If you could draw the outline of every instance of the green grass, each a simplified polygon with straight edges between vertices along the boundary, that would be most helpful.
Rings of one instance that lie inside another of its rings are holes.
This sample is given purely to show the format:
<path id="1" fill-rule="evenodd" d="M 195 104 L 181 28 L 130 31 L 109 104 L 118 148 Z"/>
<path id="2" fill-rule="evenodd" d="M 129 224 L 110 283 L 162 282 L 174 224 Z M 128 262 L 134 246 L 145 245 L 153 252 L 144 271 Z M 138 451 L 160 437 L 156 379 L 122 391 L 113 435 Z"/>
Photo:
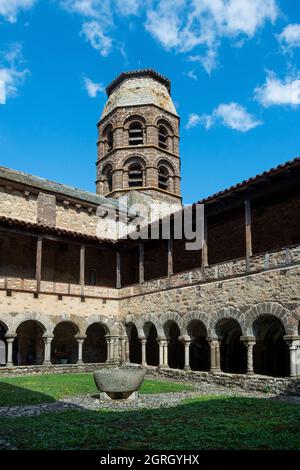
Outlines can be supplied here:
<path id="1" fill-rule="evenodd" d="M 164 409 L 114 412 L 110 411 L 68 411 L 60 413 L 39 415 L 34 417 L 2 418 L 0 433 L 20 449 L 119 449 L 164 450 L 197 449 L 300 449 L 300 405 L 273 401 L 268 399 L 238 398 L 225 396 L 211 397 L 206 396 L 187 401 L 183 404 L 173 408 Z"/>
<path id="2" fill-rule="evenodd" d="M 54 402 L 64 397 L 97 393 L 92 374 L 86 373 L 84 374 L 60 374 L 31 376 L 11 378 L 4 378 L 0 379 L 0 406 L 8 406 L 33 404 Z M 194 386 L 169 381 L 145 380 L 139 392 L 146 394 L 151 393 L 157 393 L 178 392 L 182 391 L 193 390 Z"/>

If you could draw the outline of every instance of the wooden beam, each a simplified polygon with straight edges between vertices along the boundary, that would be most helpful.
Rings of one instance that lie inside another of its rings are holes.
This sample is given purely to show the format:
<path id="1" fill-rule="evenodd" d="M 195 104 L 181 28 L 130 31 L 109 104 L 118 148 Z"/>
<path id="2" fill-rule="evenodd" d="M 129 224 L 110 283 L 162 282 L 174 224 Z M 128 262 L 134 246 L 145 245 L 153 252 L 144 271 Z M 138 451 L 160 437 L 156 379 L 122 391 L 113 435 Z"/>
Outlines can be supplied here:
<path id="1" fill-rule="evenodd" d="M 169 238 L 167 242 L 168 242 L 168 248 L 167 246 L 168 254 L 168 276 L 174 275 L 173 274 L 173 238 Z"/>
<path id="2" fill-rule="evenodd" d="M 144 281 L 144 244 L 142 240 L 140 240 L 139 243 L 139 282 L 141 285 Z"/>
<path id="3" fill-rule="evenodd" d="M 81 245 L 80 250 L 80 281 L 81 293 L 81 297 L 84 297 L 84 293 L 85 277 L 85 245 Z"/>
<path id="4" fill-rule="evenodd" d="M 116 288 L 120 289 L 121 287 L 121 256 L 119 251 L 116 251 Z"/>
<path id="5" fill-rule="evenodd" d="M 41 283 L 42 263 L 42 241 L 43 241 L 42 237 L 39 236 L 37 240 L 36 253 L 36 274 L 37 288 L 37 292 L 40 292 L 41 287 Z"/>
<path id="6" fill-rule="evenodd" d="M 204 225 L 203 234 L 203 243 L 201 253 L 202 258 L 201 263 L 202 270 L 204 270 L 208 265 L 208 248 L 207 229 L 207 219 L 205 215 L 204 216 L 203 221 Z"/>
<path id="7" fill-rule="evenodd" d="M 246 249 L 246 262 L 247 270 L 251 269 L 250 268 L 250 258 L 252 255 L 252 234 L 251 213 L 251 204 L 249 200 L 245 200 L 245 229 Z"/>

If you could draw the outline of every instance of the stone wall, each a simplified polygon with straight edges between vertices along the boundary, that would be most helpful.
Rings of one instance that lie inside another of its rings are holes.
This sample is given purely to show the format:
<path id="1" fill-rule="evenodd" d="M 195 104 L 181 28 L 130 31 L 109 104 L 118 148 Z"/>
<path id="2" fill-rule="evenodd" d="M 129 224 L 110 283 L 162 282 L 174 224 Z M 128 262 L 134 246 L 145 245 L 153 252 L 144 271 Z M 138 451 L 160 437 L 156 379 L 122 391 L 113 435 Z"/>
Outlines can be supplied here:
<path id="1" fill-rule="evenodd" d="M 84 335 L 87 329 L 90 324 L 99 322 L 104 325 L 110 330 L 111 334 L 119 334 L 118 319 L 118 301 L 109 299 L 105 300 L 99 299 L 87 298 L 82 302 L 80 296 L 76 297 L 64 295 L 60 301 L 57 295 L 49 295 L 41 293 L 37 298 L 33 294 L 22 292 L 12 292 L 12 295 L 8 297 L 4 289 L 0 293 L 0 319 L 8 329 L 8 333 L 14 333 L 19 325 L 26 320 L 35 320 L 41 325 L 45 334 L 52 334 L 55 327 L 59 322 L 68 321 L 74 323 L 78 328 L 80 334 Z"/>
<path id="2" fill-rule="evenodd" d="M 199 383 L 204 382 L 213 385 L 218 385 L 230 388 L 239 388 L 267 393 L 300 395 L 300 379 L 284 378 L 278 378 L 266 376 L 258 376 L 260 375 L 251 376 L 243 374 L 213 373 L 193 371 L 187 371 L 171 369 L 148 368 L 147 372 L 147 376 L 152 377 L 178 380 Z"/>

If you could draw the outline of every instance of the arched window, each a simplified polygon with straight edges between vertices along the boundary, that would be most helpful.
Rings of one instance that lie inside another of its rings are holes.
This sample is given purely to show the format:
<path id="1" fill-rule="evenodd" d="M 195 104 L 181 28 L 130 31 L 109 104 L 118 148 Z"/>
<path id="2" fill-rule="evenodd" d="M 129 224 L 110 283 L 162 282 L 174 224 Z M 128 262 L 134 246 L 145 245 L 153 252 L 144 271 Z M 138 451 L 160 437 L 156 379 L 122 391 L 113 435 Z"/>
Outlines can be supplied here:
<path id="1" fill-rule="evenodd" d="M 107 139 L 108 151 L 111 151 L 113 148 L 113 135 L 112 128 L 110 127 L 107 134 Z"/>
<path id="2" fill-rule="evenodd" d="M 158 131 L 158 145 L 160 148 L 167 149 L 167 144 L 168 132 L 165 126 L 164 125 L 160 125 Z"/>
<path id="3" fill-rule="evenodd" d="M 110 164 L 109 164 L 105 166 L 102 173 L 103 177 L 104 188 L 106 192 L 111 192 L 113 188 L 113 175 L 112 168 Z"/>
<path id="4" fill-rule="evenodd" d="M 129 145 L 142 145 L 143 143 L 143 128 L 141 124 L 137 122 L 135 122 L 131 124 L 129 128 Z"/>
<path id="5" fill-rule="evenodd" d="M 105 147 L 105 151 L 106 153 L 111 151 L 113 148 L 113 129 L 111 124 L 107 124 L 109 125 L 106 125 L 103 131 L 103 138 Z"/>
<path id="6" fill-rule="evenodd" d="M 160 166 L 158 172 L 158 187 L 161 189 L 167 190 L 169 185 L 169 174 L 168 169 L 164 166 Z"/>
<path id="7" fill-rule="evenodd" d="M 134 163 L 129 167 L 128 174 L 128 186 L 131 187 L 138 187 L 143 186 L 143 169 L 141 164 L 139 163 Z"/>
<path id="8" fill-rule="evenodd" d="M 106 175 L 108 189 L 111 193 L 112 189 L 112 185 L 113 187 L 112 181 L 113 183 L 112 178 L 112 170 L 110 169 L 108 169 Z"/>

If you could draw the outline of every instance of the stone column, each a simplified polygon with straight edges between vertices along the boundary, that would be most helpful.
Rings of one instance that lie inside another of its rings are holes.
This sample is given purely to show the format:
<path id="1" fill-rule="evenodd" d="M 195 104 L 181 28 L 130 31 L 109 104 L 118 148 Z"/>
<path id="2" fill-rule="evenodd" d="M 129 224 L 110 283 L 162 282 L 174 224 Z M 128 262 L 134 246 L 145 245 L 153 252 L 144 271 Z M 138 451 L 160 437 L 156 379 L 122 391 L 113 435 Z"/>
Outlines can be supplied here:
<path id="1" fill-rule="evenodd" d="M 146 338 L 139 338 L 141 343 L 142 355 L 142 365 L 145 366 L 147 365 L 146 358 L 146 340 L 147 342 Z"/>
<path id="2" fill-rule="evenodd" d="M 192 338 L 183 336 L 184 337 L 179 337 L 179 339 L 184 345 L 184 370 L 190 370 L 190 349 L 191 339 Z"/>
<path id="3" fill-rule="evenodd" d="M 106 361 L 108 364 L 111 360 L 111 338 L 109 336 L 105 336 L 106 341 L 107 345 L 107 359 Z"/>
<path id="4" fill-rule="evenodd" d="M 169 341 L 165 340 L 163 346 L 163 364 L 164 368 L 168 368 L 169 367 L 168 362 L 168 342 Z"/>
<path id="5" fill-rule="evenodd" d="M 15 339 L 18 336 L 15 334 L 8 334 L 4 337 L 6 337 L 7 347 L 7 362 L 6 366 L 9 367 L 13 367 L 13 343 Z"/>
<path id="6" fill-rule="evenodd" d="M 210 355 L 211 365 L 210 372 L 219 372 L 221 371 L 220 362 L 220 347 L 219 340 L 215 338 L 209 338 L 208 341 L 210 345 Z"/>
<path id="7" fill-rule="evenodd" d="M 84 341 L 86 338 L 86 336 L 76 336 L 76 339 L 78 343 L 78 357 L 77 364 L 83 364 L 82 354 L 82 350 Z"/>
<path id="8" fill-rule="evenodd" d="M 242 336 L 240 339 L 245 345 L 247 349 L 247 374 L 249 375 L 253 375 L 254 373 L 253 360 L 253 349 L 256 341 L 255 337 L 251 336 L 247 337 L 248 336 Z"/>
<path id="9" fill-rule="evenodd" d="M 164 368 L 168 367 L 168 357 L 167 359 L 168 352 L 167 347 L 167 342 L 165 338 L 161 338 L 157 339 L 159 346 L 159 366 L 157 367 Z"/>
<path id="10" fill-rule="evenodd" d="M 53 335 L 47 335 L 49 336 L 44 336 L 43 338 L 45 346 L 44 349 L 44 360 L 43 365 L 51 365 L 51 344 L 53 339 Z"/>
<path id="11" fill-rule="evenodd" d="M 122 337 L 120 338 L 121 348 L 121 362 L 123 363 L 127 362 L 126 357 L 126 341 L 128 341 L 126 337 Z"/>
<path id="12" fill-rule="evenodd" d="M 288 345 L 289 349 L 290 357 L 290 375 L 291 377 L 295 377 L 300 376 L 300 336 L 292 335 L 285 335 L 284 339 Z"/>
<path id="13" fill-rule="evenodd" d="M 130 363 L 130 339 L 128 336 L 125 341 L 125 359 L 127 363 Z"/>

